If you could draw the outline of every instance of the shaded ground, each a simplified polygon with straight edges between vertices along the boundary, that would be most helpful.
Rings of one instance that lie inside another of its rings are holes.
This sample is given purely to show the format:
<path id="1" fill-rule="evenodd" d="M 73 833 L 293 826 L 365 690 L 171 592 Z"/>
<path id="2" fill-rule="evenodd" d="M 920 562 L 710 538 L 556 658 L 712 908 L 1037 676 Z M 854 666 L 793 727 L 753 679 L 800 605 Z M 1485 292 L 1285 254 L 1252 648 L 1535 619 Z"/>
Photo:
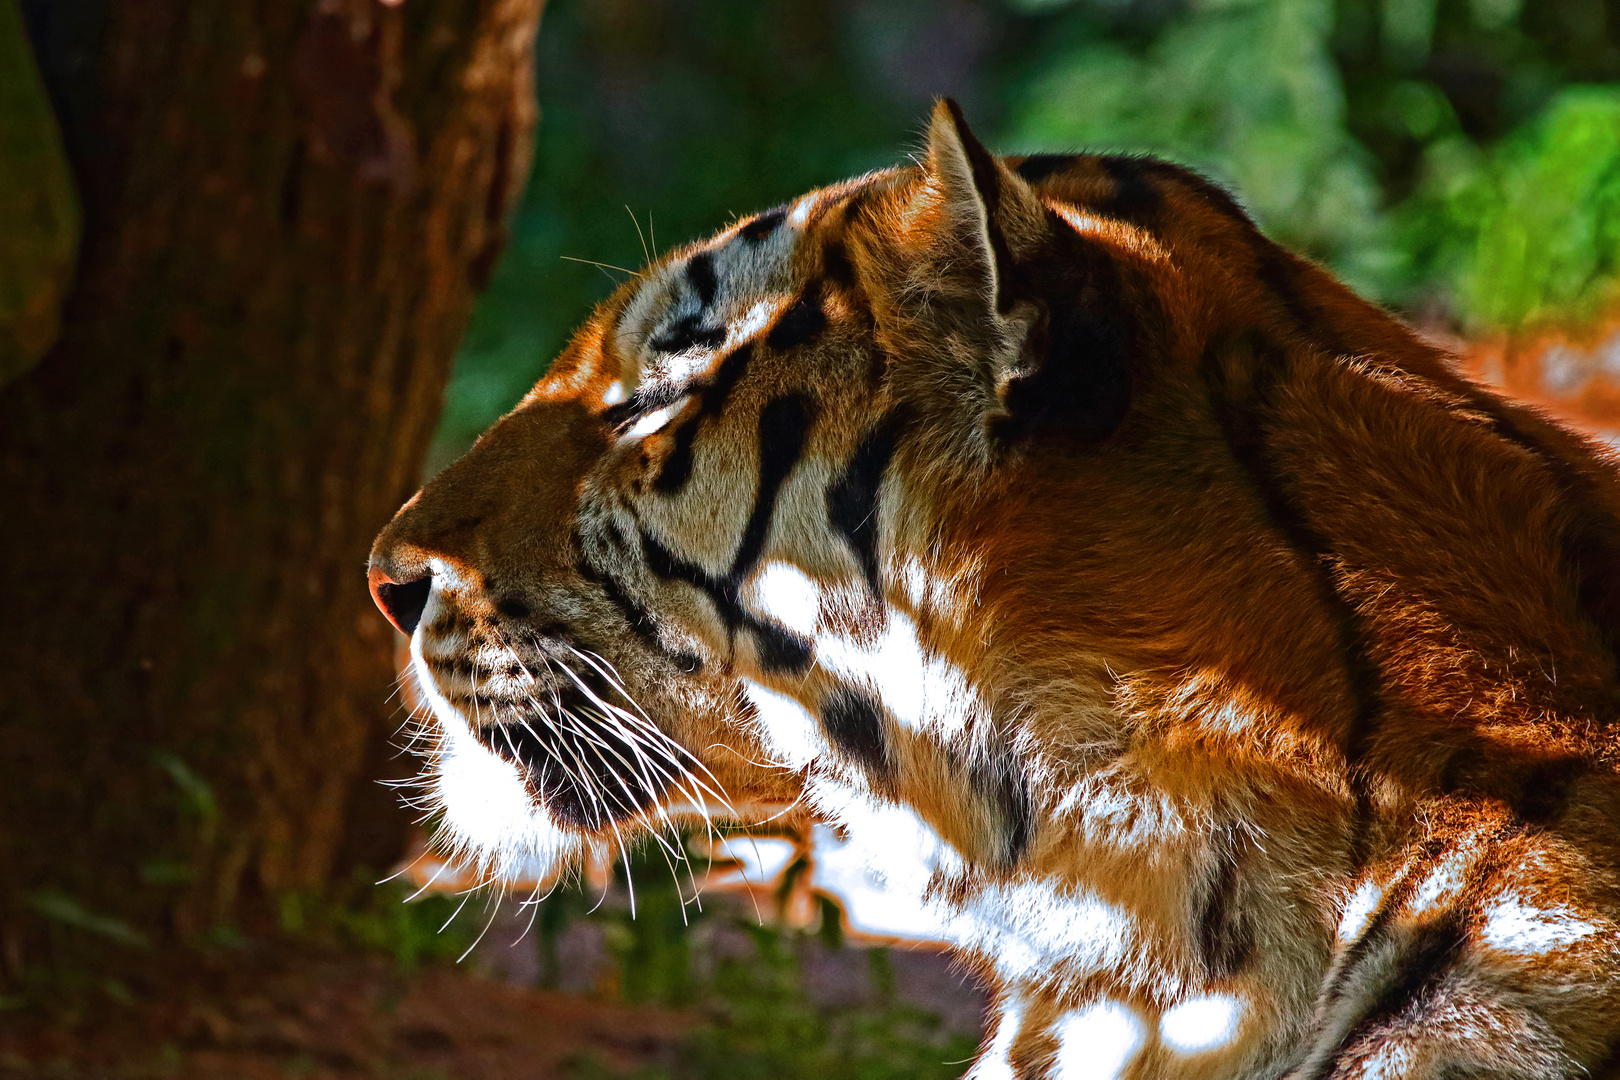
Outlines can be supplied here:
<path id="1" fill-rule="evenodd" d="M 936 1080 L 960 1075 L 978 1040 L 985 995 L 940 953 L 923 949 L 874 949 L 760 926 L 734 903 L 692 925 L 660 929 L 651 911 L 632 922 L 611 903 L 568 921 L 551 937 L 548 976 L 544 936 L 517 904 L 475 921 L 486 930 L 467 963 L 432 962 L 409 968 L 375 953 L 260 945 L 166 960 L 158 956 L 141 976 L 82 995 L 78 1010 L 0 1012 L 0 1079 L 139 1080 L 374 1078 L 381 1080 L 801 1080 L 827 1080 L 856 1075 L 874 1080 Z M 665 1004 L 627 1004 L 625 993 Z M 549 976 L 560 989 L 536 986 Z"/>
<path id="2" fill-rule="evenodd" d="M 277 1078 L 373 1077 L 406 1080 L 500 1080 L 612 1074 L 673 1063 L 681 1038 L 701 1020 L 695 1013 L 603 1002 L 558 992 L 507 985 L 465 969 L 434 966 L 401 973 L 388 958 L 295 954 L 173 974 L 127 1005 L 102 1003 L 80 1014 L 49 1018 L 19 1011 L 0 1019 L 0 1077 L 105 1078 L 116 1080 L 207 1078 Z"/>

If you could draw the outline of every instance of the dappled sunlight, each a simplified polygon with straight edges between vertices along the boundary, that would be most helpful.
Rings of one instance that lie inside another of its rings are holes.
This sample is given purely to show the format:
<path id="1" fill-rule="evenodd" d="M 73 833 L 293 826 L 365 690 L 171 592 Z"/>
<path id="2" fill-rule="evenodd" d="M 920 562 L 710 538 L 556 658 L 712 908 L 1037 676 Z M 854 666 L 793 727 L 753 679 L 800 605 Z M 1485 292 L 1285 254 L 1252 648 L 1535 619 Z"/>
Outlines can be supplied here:
<path id="1" fill-rule="evenodd" d="M 1358 886 L 1343 909 L 1336 933 L 1337 940 L 1341 943 L 1348 942 L 1360 936 L 1367 927 L 1383 895 L 1383 891 L 1374 880 L 1365 880 Z"/>

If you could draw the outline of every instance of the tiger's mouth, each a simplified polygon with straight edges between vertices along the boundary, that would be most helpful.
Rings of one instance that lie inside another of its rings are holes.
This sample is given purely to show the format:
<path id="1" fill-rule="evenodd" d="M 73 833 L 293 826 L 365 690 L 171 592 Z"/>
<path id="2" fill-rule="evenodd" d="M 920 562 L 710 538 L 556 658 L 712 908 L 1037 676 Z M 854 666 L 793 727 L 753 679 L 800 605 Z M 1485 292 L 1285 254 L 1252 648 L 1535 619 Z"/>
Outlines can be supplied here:
<path id="1" fill-rule="evenodd" d="M 593 651 L 556 639 L 544 650 L 523 649 L 505 641 L 498 664 L 463 647 L 430 659 L 416 651 L 418 670 L 433 687 L 445 721 L 468 732 L 483 750 L 514 768 L 529 804 L 547 812 L 554 824 L 579 833 L 602 834 L 632 820 L 654 826 L 671 794 L 697 805 L 716 797 L 717 783 L 693 754 L 659 728 L 641 707 L 609 661 Z"/>
<path id="2" fill-rule="evenodd" d="M 543 706 L 532 699 L 504 702 L 485 697 L 480 704 L 486 722 L 473 728 L 475 738 L 493 754 L 518 768 L 533 801 L 543 804 L 562 825 L 593 833 L 646 814 L 690 771 L 683 765 L 681 749 L 658 730 L 646 718 L 609 703 L 611 690 L 601 679 L 580 678 L 587 687 L 568 686 L 549 696 Z"/>

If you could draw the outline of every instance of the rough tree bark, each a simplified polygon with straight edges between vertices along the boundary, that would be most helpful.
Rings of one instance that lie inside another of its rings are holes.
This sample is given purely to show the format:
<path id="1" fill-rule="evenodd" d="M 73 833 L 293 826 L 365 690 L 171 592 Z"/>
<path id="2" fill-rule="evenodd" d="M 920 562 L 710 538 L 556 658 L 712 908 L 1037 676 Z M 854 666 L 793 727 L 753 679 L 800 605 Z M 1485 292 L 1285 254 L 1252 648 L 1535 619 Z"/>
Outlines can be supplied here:
<path id="1" fill-rule="evenodd" d="M 371 779 L 393 766 L 386 740 L 403 717 L 391 702 L 393 636 L 369 605 L 362 570 L 370 538 L 414 487 L 454 351 L 527 171 L 533 121 L 532 48 L 543 0 L 121 0 L 26 0 L 31 34 L 63 125 L 85 212 L 82 253 L 59 344 L 28 377 L 0 390 L 0 561 L 6 581 L 0 645 L 0 941 L 13 979 L 78 941 L 193 936 L 219 924 L 255 925 L 290 895 L 318 894 L 355 864 L 379 865 L 396 852 L 407 818 Z"/>

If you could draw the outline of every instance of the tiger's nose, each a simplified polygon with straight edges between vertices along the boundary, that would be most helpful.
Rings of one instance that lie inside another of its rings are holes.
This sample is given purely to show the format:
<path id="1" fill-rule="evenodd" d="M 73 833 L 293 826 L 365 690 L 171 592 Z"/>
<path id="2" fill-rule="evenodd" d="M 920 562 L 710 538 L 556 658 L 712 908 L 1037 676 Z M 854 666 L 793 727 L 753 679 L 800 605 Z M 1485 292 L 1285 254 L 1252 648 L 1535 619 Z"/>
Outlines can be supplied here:
<path id="1" fill-rule="evenodd" d="M 431 590 L 432 578 L 429 574 L 403 581 L 396 581 L 380 566 L 373 564 L 367 573 L 370 591 L 378 607 L 394 626 L 408 637 L 412 635 L 420 620 Z"/>

